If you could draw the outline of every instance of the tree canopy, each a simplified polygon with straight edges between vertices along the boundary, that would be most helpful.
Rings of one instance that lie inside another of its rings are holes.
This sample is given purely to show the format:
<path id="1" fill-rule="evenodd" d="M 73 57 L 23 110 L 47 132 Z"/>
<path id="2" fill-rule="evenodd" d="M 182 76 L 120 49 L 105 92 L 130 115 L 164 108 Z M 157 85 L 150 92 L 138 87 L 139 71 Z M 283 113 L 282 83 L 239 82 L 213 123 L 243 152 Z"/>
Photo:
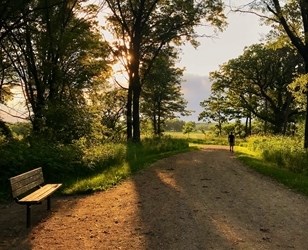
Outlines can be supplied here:
<path id="1" fill-rule="evenodd" d="M 201 104 L 206 110 L 200 114 L 200 118 L 209 118 L 219 123 L 230 119 L 250 117 L 252 115 L 270 125 L 269 128 L 272 132 L 277 133 L 285 134 L 289 123 L 294 122 L 301 111 L 292 94 L 289 88 L 289 84 L 293 81 L 295 75 L 299 74 L 304 71 L 303 60 L 294 49 L 287 47 L 276 49 L 272 48 L 269 44 L 257 44 L 246 48 L 243 54 L 237 58 L 229 61 L 221 66 L 219 70 L 211 73 L 211 79 L 213 82 L 212 89 L 213 93 L 212 96 Z M 224 93 L 218 95 L 216 93 Z"/>
<path id="2" fill-rule="evenodd" d="M 254 0 L 248 5 L 244 7 L 241 11 L 253 12 L 263 17 L 267 22 L 271 24 L 275 31 L 279 33 L 283 32 L 288 39 L 294 47 L 302 57 L 304 61 L 305 69 L 304 73 L 308 74 L 308 6 L 307 1 L 303 0 L 290 0 L 286 1 L 282 0 Z M 305 124 L 304 147 L 308 149 L 308 93 L 307 89 L 308 87 L 308 83 L 306 83 L 305 98 L 305 114 L 306 120 Z"/>
<path id="3" fill-rule="evenodd" d="M 30 1 L 22 10 L 22 16 L 23 22 L 16 28 L 8 30 L 1 43 L 1 50 L 9 59 L 15 70 L 17 79 L 24 91 L 35 133 L 46 132 L 46 128 L 54 130 L 59 137 L 69 134 L 68 141 L 87 132 L 80 127 L 86 119 L 87 112 L 85 108 L 84 90 L 91 88 L 92 78 L 108 70 L 107 62 L 108 52 L 106 44 L 102 39 L 95 26 L 92 6 L 88 7 L 82 7 L 81 2 L 68 0 L 59 2 L 60 1 Z M 80 13 L 86 13 L 88 18 L 80 17 Z"/>
<path id="4" fill-rule="evenodd" d="M 197 35 L 194 30 L 195 27 L 205 21 L 218 28 L 222 28 L 225 23 L 225 17 L 223 13 L 223 3 L 219 0 L 195 1 L 187 0 L 161 1 L 155 0 L 128 1 L 118 0 L 106 0 L 111 13 L 108 18 L 111 30 L 115 40 L 114 45 L 115 54 L 123 57 L 128 75 L 127 116 L 127 138 L 136 141 L 140 141 L 140 98 L 142 87 L 146 78 L 150 71 L 156 58 L 161 53 L 162 49 L 172 43 L 179 45 L 185 41 L 189 41 L 194 45 L 198 45 L 195 39 Z"/>
<path id="5" fill-rule="evenodd" d="M 150 72 L 145 80 L 141 96 L 142 97 L 141 106 L 141 113 L 147 118 L 151 120 L 154 134 L 157 135 L 161 135 L 163 125 L 167 119 L 171 119 L 176 117 L 176 113 L 180 113 L 184 115 L 189 111 L 185 110 L 187 102 L 185 101 L 181 92 L 181 85 L 183 70 L 175 67 L 175 59 L 177 58 L 177 54 L 172 53 L 174 49 L 169 48 L 159 55 L 154 62 Z"/>

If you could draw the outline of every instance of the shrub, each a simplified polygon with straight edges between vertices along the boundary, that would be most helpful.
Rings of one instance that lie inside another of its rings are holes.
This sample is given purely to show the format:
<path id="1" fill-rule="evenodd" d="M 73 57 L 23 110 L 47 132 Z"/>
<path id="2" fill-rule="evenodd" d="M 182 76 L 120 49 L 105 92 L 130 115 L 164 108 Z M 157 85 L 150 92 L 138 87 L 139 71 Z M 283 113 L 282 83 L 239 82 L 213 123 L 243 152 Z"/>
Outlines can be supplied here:
<path id="1" fill-rule="evenodd" d="M 188 149 L 188 144 L 186 140 L 178 139 L 172 139 L 169 137 L 149 139 L 145 139 L 139 144 L 110 143 L 98 144 L 99 143 L 91 144 L 81 139 L 71 144 L 63 144 L 40 137 L 28 137 L 28 139 L 7 141 L 3 140 L 0 145 L 0 199 L 7 199 L 9 196 L 9 187 L 8 178 L 32 169 L 38 167 L 43 167 L 44 178 L 48 182 L 62 182 L 66 186 L 71 186 L 75 183 L 84 180 L 90 180 L 95 177 L 100 181 L 84 181 L 85 184 L 76 190 L 80 192 L 100 190 L 105 186 L 109 186 L 130 174 L 144 167 L 166 153 L 180 151 L 178 150 Z M 102 173 L 104 173 L 104 178 L 101 177 Z M 93 186 L 89 186 L 91 182 Z"/>
<path id="2" fill-rule="evenodd" d="M 274 163 L 281 168 L 285 168 L 297 173 L 301 173 L 308 174 L 308 154 L 306 150 L 302 146 L 302 141 L 297 137 L 275 136 L 253 136 L 248 138 L 247 143 L 247 147 L 253 151 L 258 151 L 262 155 L 263 159 L 269 162 Z"/>

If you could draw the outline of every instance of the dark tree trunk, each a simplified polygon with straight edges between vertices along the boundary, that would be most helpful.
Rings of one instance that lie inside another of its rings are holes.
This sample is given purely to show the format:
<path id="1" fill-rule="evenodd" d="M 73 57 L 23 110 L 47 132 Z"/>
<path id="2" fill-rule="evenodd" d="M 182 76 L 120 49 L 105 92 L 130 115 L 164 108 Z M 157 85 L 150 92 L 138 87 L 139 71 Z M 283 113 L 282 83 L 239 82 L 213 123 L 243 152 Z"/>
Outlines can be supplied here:
<path id="1" fill-rule="evenodd" d="M 152 118 L 152 122 L 154 133 L 154 135 L 157 135 L 157 124 L 156 115 L 154 114 Z"/>
<path id="2" fill-rule="evenodd" d="M 251 111 L 249 114 L 249 129 L 248 134 L 251 135 L 252 133 L 252 124 Z"/>
<path id="3" fill-rule="evenodd" d="M 140 81 L 139 77 L 136 77 L 133 90 L 133 138 L 133 142 L 140 142 L 140 115 L 139 117 L 140 111 L 140 107 L 139 103 L 141 91 Z"/>
<path id="4" fill-rule="evenodd" d="M 158 115 L 157 128 L 157 135 L 160 136 L 161 136 L 161 117 L 162 116 Z"/>
<path id="5" fill-rule="evenodd" d="M 128 141 L 132 140 L 132 88 L 130 87 L 129 86 L 127 98 L 126 111 L 126 115 L 127 133 L 127 139 Z"/>

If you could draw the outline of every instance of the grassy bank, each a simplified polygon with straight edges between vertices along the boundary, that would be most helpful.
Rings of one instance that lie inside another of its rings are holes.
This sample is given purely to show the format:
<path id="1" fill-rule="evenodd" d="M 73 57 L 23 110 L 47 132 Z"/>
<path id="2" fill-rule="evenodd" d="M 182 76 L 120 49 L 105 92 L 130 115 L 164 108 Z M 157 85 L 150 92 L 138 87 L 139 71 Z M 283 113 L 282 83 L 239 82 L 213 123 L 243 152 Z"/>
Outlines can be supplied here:
<path id="1" fill-rule="evenodd" d="M 236 147 L 236 157 L 241 161 L 247 166 L 264 175 L 270 177 L 275 180 L 296 191 L 308 196 L 308 178 L 307 174 L 302 173 L 294 172 L 287 168 L 282 168 L 278 164 L 273 162 L 274 161 L 269 161 L 263 158 L 262 154 L 259 152 L 249 150 L 247 147 Z"/>
<path id="2" fill-rule="evenodd" d="M 64 184 L 61 190 L 64 194 L 73 194 L 93 192 L 99 190 L 104 190 L 143 168 L 155 161 L 170 155 L 189 150 L 189 146 L 187 141 L 182 139 L 173 139 L 167 137 L 159 139 L 145 139 L 139 144 L 114 143 L 94 144 L 90 144 L 81 140 L 71 145 L 54 144 L 48 141 L 41 139 L 37 139 L 31 142 L 31 147 L 29 141 L 20 141 L 2 142 L 0 145 L 0 200 L 10 200 L 10 191 L 8 178 L 32 169 L 39 166 L 43 167 L 44 176 L 47 182 L 60 182 Z"/>
<path id="3" fill-rule="evenodd" d="M 265 162 L 276 165 L 278 168 L 283 169 L 289 170 L 290 172 L 303 174 L 308 176 L 308 152 L 303 147 L 303 143 L 301 138 L 294 137 L 278 136 L 253 136 L 248 138 L 245 144 L 243 144 L 247 149 L 260 155 Z"/>
<path id="4" fill-rule="evenodd" d="M 56 144 L 37 138 L 33 141 L 25 140 L 17 140 L 8 142 L 2 141 L 0 145 L 0 200 L 11 201 L 8 178 L 39 166 L 43 167 L 44 175 L 47 182 L 60 182 L 64 184 L 61 192 L 65 194 L 74 194 L 89 193 L 106 189 L 144 168 L 157 160 L 171 155 L 190 150 L 189 144 L 207 144 L 226 145 L 228 140 L 224 137 L 214 137 L 200 133 L 192 133 L 188 136 L 181 133 L 169 133 L 173 138 L 167 136 L 160 139 L 144 139 L 140 144 L 114 143 L 94 144 L 81 140 L 69 145 Z M 236 155 L 244 164 L 263 174 L 273 178 L 293 189 L 308 195 L 308 153 L 302 148 L 302 144 L 297 138 L 281 137 L 264 137 L 257 136 L 242 140 L 237 140 Z"/>
<path id="5" fill-rule="evenodd" d="M 105 190 L 131 175 L 145 168 L 155 161 L 178 153 L 188 151 L 189 149 L 188 143 L 184 140 L 180 139 L 173 139 L 166 137 L 162 139 L 144 139 L 141 144 L 131 144 L 123 145 L 122 152 L 125 152 L 125 156 L 118 163 L 111 165 L 107 168 L 96 172 L 92 175 L 88 177 L 84 176 L 81 179 L 75 178 L 65 186 L 63 192 L 65 194 L 71 194 L 86 193 L 101 190 Z"/>

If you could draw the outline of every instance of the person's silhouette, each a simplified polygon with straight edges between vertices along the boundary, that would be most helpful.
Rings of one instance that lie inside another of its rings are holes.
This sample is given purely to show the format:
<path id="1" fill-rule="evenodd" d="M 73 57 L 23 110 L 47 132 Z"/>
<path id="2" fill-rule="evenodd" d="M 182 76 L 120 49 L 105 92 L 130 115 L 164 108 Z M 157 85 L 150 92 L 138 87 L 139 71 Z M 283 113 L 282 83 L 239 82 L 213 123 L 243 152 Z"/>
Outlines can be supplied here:
<path id="1" fill-rule="evenodd" d="M 233 152 L 233 148 L 235 143 L 235 137 L 232 132 L 231 132 L 228 137 L 228 139 L 230 147 L 230 151 Z"/>

